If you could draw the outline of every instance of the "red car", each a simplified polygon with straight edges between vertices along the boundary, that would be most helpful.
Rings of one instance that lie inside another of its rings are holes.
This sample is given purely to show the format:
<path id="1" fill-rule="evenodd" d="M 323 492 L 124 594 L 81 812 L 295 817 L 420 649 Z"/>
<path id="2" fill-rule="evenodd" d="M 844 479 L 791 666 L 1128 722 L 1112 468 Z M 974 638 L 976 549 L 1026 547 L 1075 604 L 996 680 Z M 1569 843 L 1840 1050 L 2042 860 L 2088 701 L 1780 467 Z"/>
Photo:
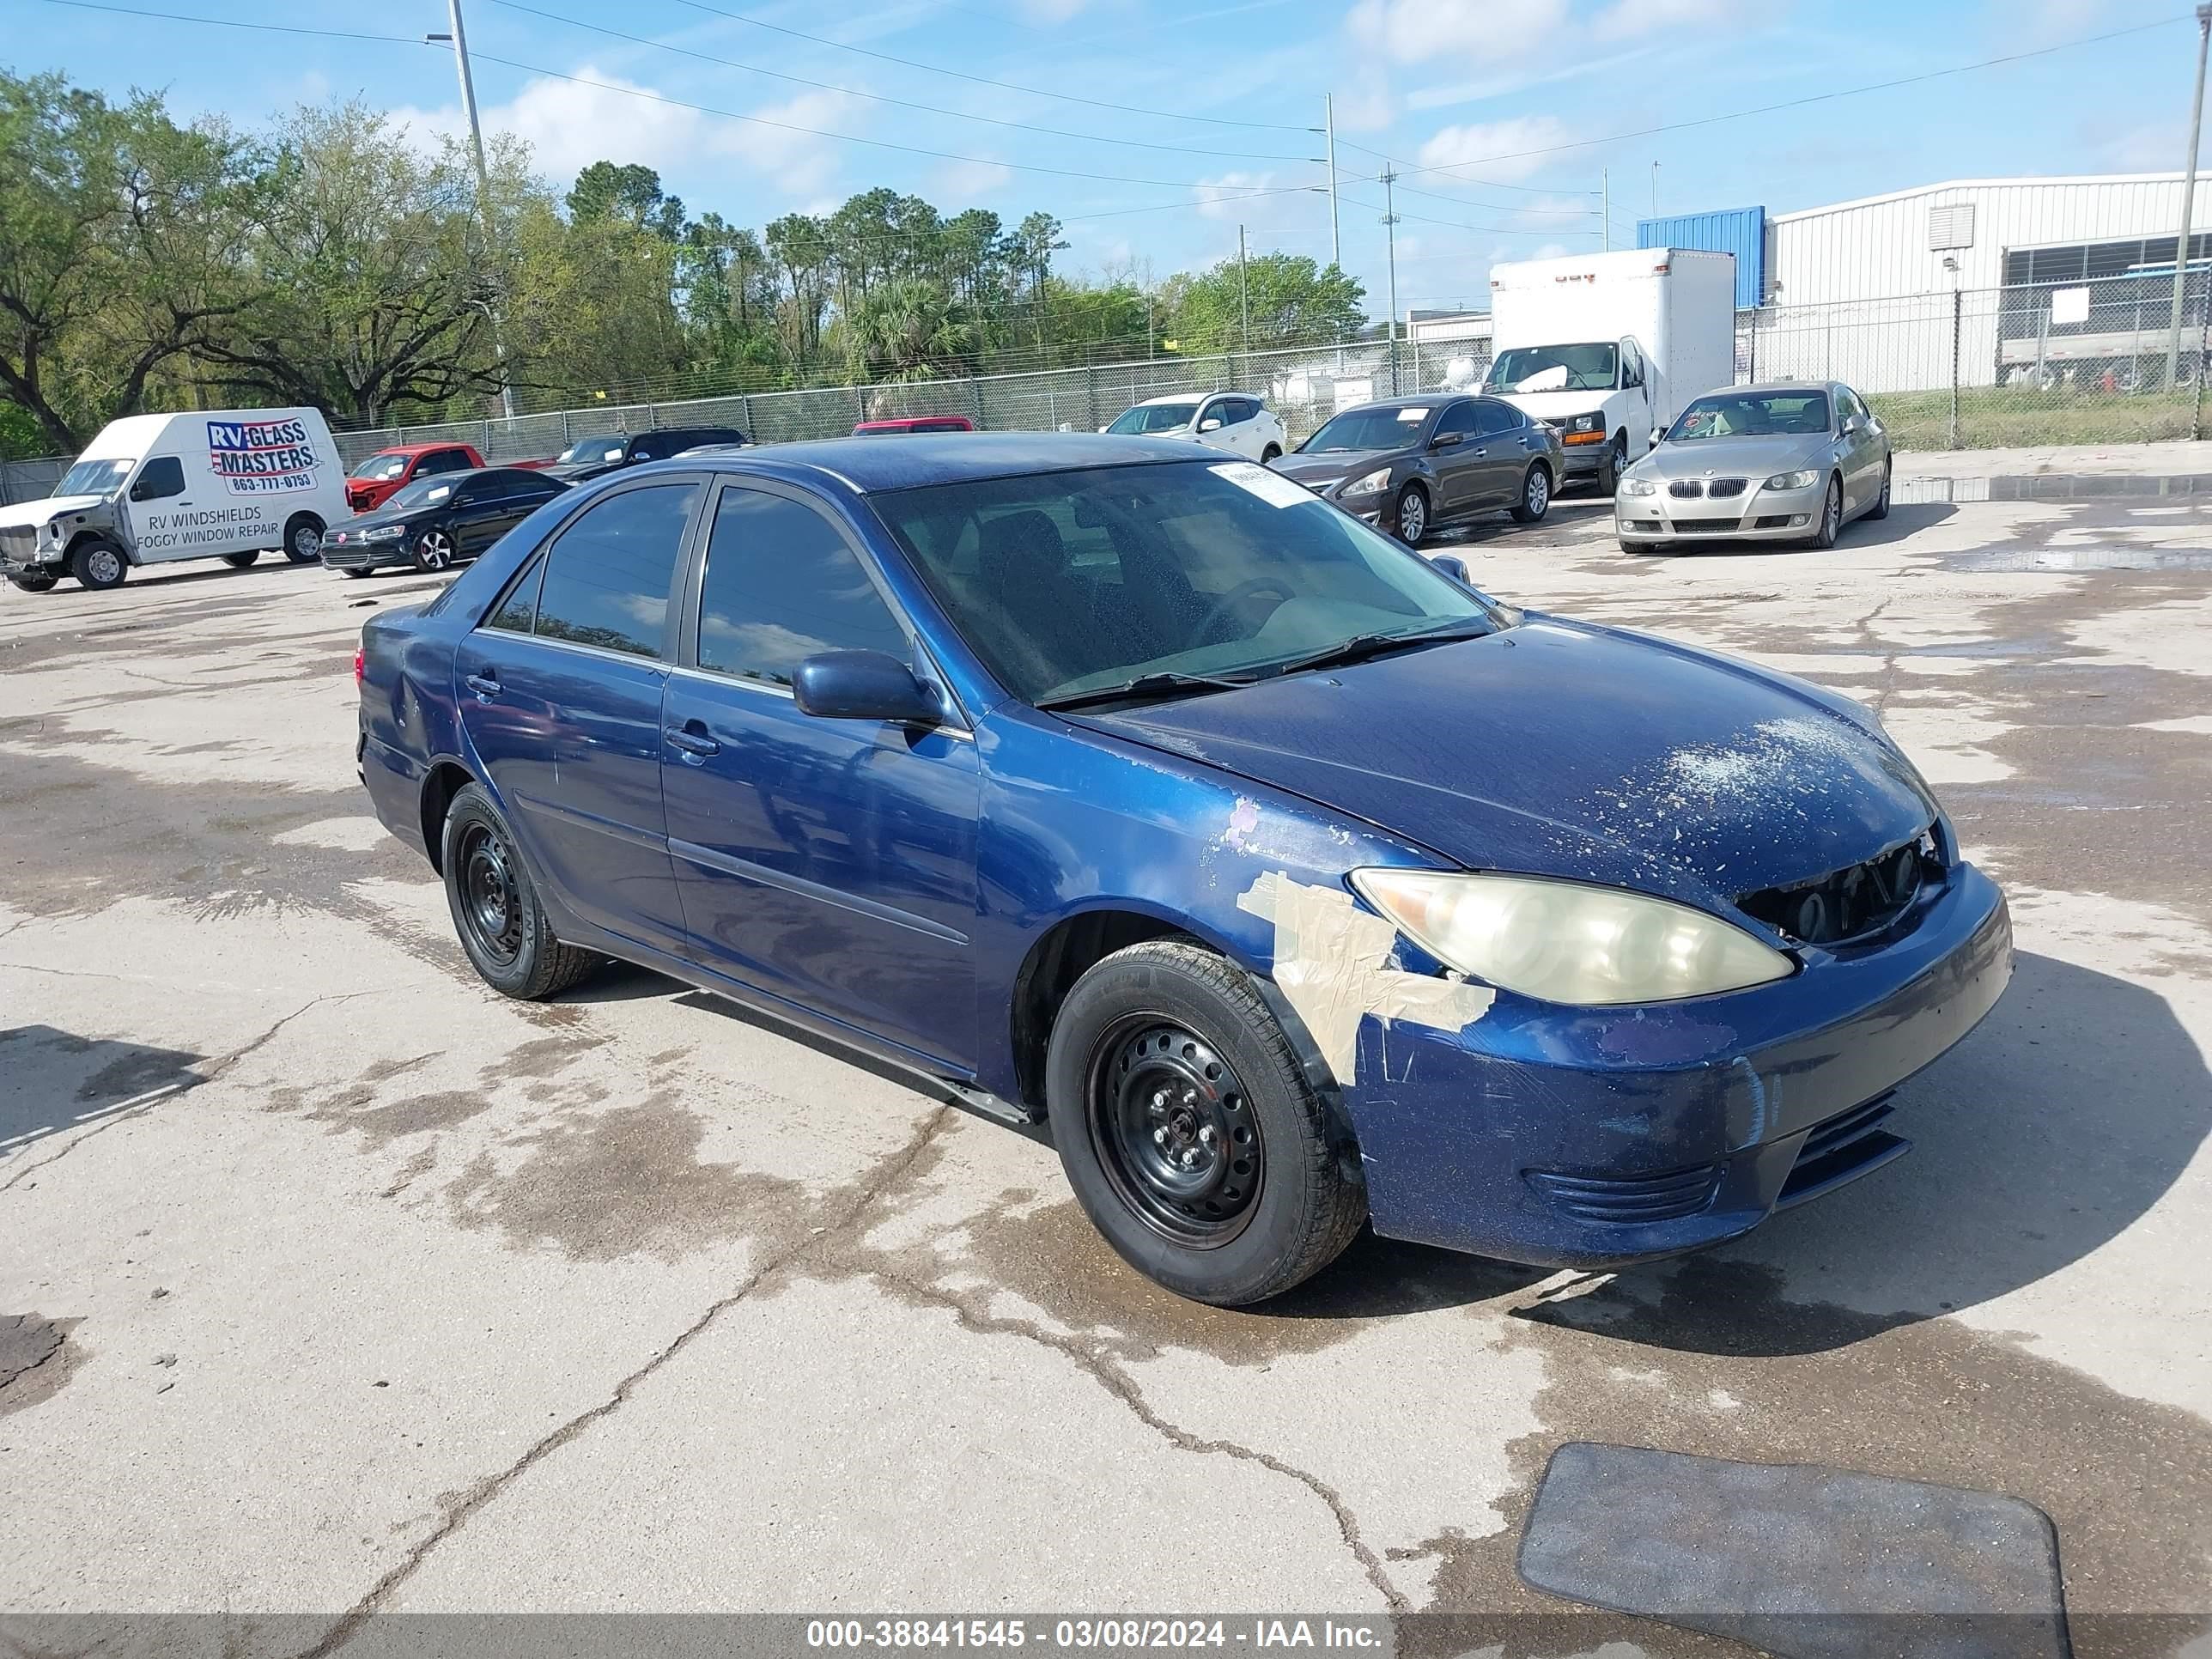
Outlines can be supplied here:
<path id="1" fill-rule="evenodd" d="M 866 421 L 855 425 L 851 434 L 857 436 L 974 431 L 974 424 L 968 416 L 927 416 Z"/>
<path id="2" fill-rule="evenodd" d="M 399 446 L 380 450 L 363 459 L 349 472 L 345 487 L 348 506 L 356 514 L 374 510 L 404 485 L 421 477 L 483 468 L 486 464 L 476 449 L 467 444 L 445 442 Z"/>

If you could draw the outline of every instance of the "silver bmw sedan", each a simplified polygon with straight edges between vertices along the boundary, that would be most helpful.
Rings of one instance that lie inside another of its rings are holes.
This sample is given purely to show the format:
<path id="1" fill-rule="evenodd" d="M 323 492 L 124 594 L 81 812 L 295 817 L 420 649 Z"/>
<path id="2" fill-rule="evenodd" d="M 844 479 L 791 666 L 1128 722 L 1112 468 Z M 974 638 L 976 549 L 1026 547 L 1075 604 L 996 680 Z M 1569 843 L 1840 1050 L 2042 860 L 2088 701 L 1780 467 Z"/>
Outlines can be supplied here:
<path id="1" fill-rule="evenodd" d="M 1664 542 L 1711 539 L 1777 541 L 1825 549 L 1833 545 L 1843 526 L 1855 518 L 1882 519 L 1891 501 L 1892 457 L 1889 434 L 1856 392 L 1839 382 L 1768 383 L 1726 388 L 1694 398 L 1647 454 L 1623 472 L 1615 497 L 1617 533 L 1624 552 L 1644 552 Z"/>

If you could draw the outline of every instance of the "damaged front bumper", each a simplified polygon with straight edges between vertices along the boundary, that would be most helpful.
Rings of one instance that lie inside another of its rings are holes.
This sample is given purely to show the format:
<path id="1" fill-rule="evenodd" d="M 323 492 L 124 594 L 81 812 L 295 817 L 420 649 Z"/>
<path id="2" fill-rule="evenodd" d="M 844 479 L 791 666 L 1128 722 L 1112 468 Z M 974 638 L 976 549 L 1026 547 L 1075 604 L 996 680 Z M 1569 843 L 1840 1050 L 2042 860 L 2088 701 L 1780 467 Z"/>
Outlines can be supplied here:
<path id="1" fill-rule="evenodd" d="M 1832 951 L 1808 949 L 1801 973 L 1743 993 L 1637 1008 L 1569 1008 L 1501 994 L 1482 1016 L 1454 1030 L 1407 1019 L 1364 1018 L 1343 1102 L 1360 1147 L 1377 1233 L 1521 1263 L 1591 1269 L 1613 1267 L 1711 1245 L 1748 1231 L 1777 1209 L 1817 1196 L 1891 1161 L 1910 1146 L 1890 1129 L 1888 1093 L 1954 1046 L 1990 1010 L 2011 975 L 2009 915 L 1999 889 L 1972 866 L 1955 862 L 1889 935 L 1875 944 Z"/>

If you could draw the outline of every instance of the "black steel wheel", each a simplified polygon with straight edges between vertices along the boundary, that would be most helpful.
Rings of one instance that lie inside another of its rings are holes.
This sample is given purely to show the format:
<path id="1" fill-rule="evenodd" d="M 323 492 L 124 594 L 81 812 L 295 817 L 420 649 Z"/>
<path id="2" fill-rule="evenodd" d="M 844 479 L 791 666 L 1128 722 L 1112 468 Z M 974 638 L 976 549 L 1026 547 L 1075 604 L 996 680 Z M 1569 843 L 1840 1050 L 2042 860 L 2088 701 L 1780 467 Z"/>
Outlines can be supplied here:
<path id="1" fill-rule="evenodd" d="M 1086 1127 L 1101 1166 L 1119 1198 L 1140 1220 L 1170 1242 L 1194 1249 L 1214 1249 L 1237 1237 L 1251 1219 L 1264 1170 L 1260 1126 L 1234 1067 L 1201 1036 L 1173 1020 L 1138 1014 L 1123 1019 L 1094 1046 L 1086 1092 Z"/>
<path id="2" fill-rule="evenodd" d="M 1250 974 L 1237 964 L 1188 939 L 1158 939 L 1131 945 L 1091 966 L 1069 992 L 1054 1018 L 1046 1054 L 1045 1096 L 1053 1138 L 1072 1188 L 1091 1221 L 1122 1259 L 1173 1292 L 1215 1305 L 1243 1306 L 1282 1293 L 1327 1267 L 1354 1238 L 1367 1213 L 1362 1165 L 1347 1129 L 1319 1097 L 1299 1050 Z"/>
<path id="3" fill-rule="evenodd" d="M 473 966 L 487 983 L 507 996 L 536 1000 L 569 988 L 591 972 L 601 958 L 555 938 L 511 830 L 484 788 L 472 782 L 458 790 L 447 812 L 440 865 L 457 934 Z"/>

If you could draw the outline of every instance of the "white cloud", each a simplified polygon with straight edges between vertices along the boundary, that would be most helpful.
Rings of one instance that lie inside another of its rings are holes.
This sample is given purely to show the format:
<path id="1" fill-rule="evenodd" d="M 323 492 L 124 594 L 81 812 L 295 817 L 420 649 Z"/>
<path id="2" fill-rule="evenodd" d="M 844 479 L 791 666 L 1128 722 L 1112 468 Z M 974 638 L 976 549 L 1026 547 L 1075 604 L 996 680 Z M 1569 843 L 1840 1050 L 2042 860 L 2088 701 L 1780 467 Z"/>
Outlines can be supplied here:
<path id="1" fill-rule="evenodd" d="M 1571 139 L 1571 131 L 1556 116 L 1542 115 L 1449 126 L 1440 130 L 1420 148 L 1419 161 L 1424 167 L 1474 167 L 1482 178 L 1510 181 L 1528 177 L 1553 164 L 1555 155 L 1548 153 Z"/>
<path id="2" fill-rule="evenodd" d="M 1214 179 L 1201 179 L 1193 187 L 1199 194 L 1198 211 L 1207 218 L 1234 221 L 1247 210 L 1247 203 L 1280 199 L 1273 197 L 1252 198 L 1249 192 L 1270 189 L 1275 176 L 1272 172 L 1256 173 L 1232 171 Z"/>
<path id="3" fill-rule="evenodd" d="M 708 114 L 663 99 L 658 89 L 586 64 L 576 68 L 574 80 L 533 76 L 509 102 L 484 108 L 480 116 L 487 132 L 509 132 L 530 144 L 534 167 L 560 183 L 597 160 L 647 165 L 666 174 L 689 171 L 702 163 L 743 163 L 786 197 L 820 193 L 831 183 L 837 168 L 836 140 L 799 129 L 854 130 L 864 109 L 863 100 L 838 92 L 812 92 L 746 112 L 767 125 Z M 392 118 L 423 139 L 459 135 L 465 125 L 457 106 L 432 110 L 398 108 Z"/>
<path id="4" fill-rule="evenodd" d="M 974 204 L 1002 191 L 1012 181 L 1013 171 L 1009 166 L 995 161 L 981 159 L 946 163 L 934 171 L 929 194 L 932 200 L 956 209 Z"/>
<path id="5" fill-rule="evenodd" d="M 1388 129 L 1395 118 L 1395 99 L 1388 76 L 1370 63 L 1364 65 L 1356 72 L 1350 90 L 1337 94 L 1333 100 L 1334 118 L 1339 131 L 1365 132 Z"/>
<path id="6" fill-rule="evenodd" d="M 1356 40 L 1401 64 L 1432 66 L 1443 52 L 1463 52 L 1478 55 L 1482 62 L 1517 56 L 1573 36 L 1564 29 L 1568 21 L 1568 0 L 1358 0 L 1346 18 L 1346 26 Z"/>

